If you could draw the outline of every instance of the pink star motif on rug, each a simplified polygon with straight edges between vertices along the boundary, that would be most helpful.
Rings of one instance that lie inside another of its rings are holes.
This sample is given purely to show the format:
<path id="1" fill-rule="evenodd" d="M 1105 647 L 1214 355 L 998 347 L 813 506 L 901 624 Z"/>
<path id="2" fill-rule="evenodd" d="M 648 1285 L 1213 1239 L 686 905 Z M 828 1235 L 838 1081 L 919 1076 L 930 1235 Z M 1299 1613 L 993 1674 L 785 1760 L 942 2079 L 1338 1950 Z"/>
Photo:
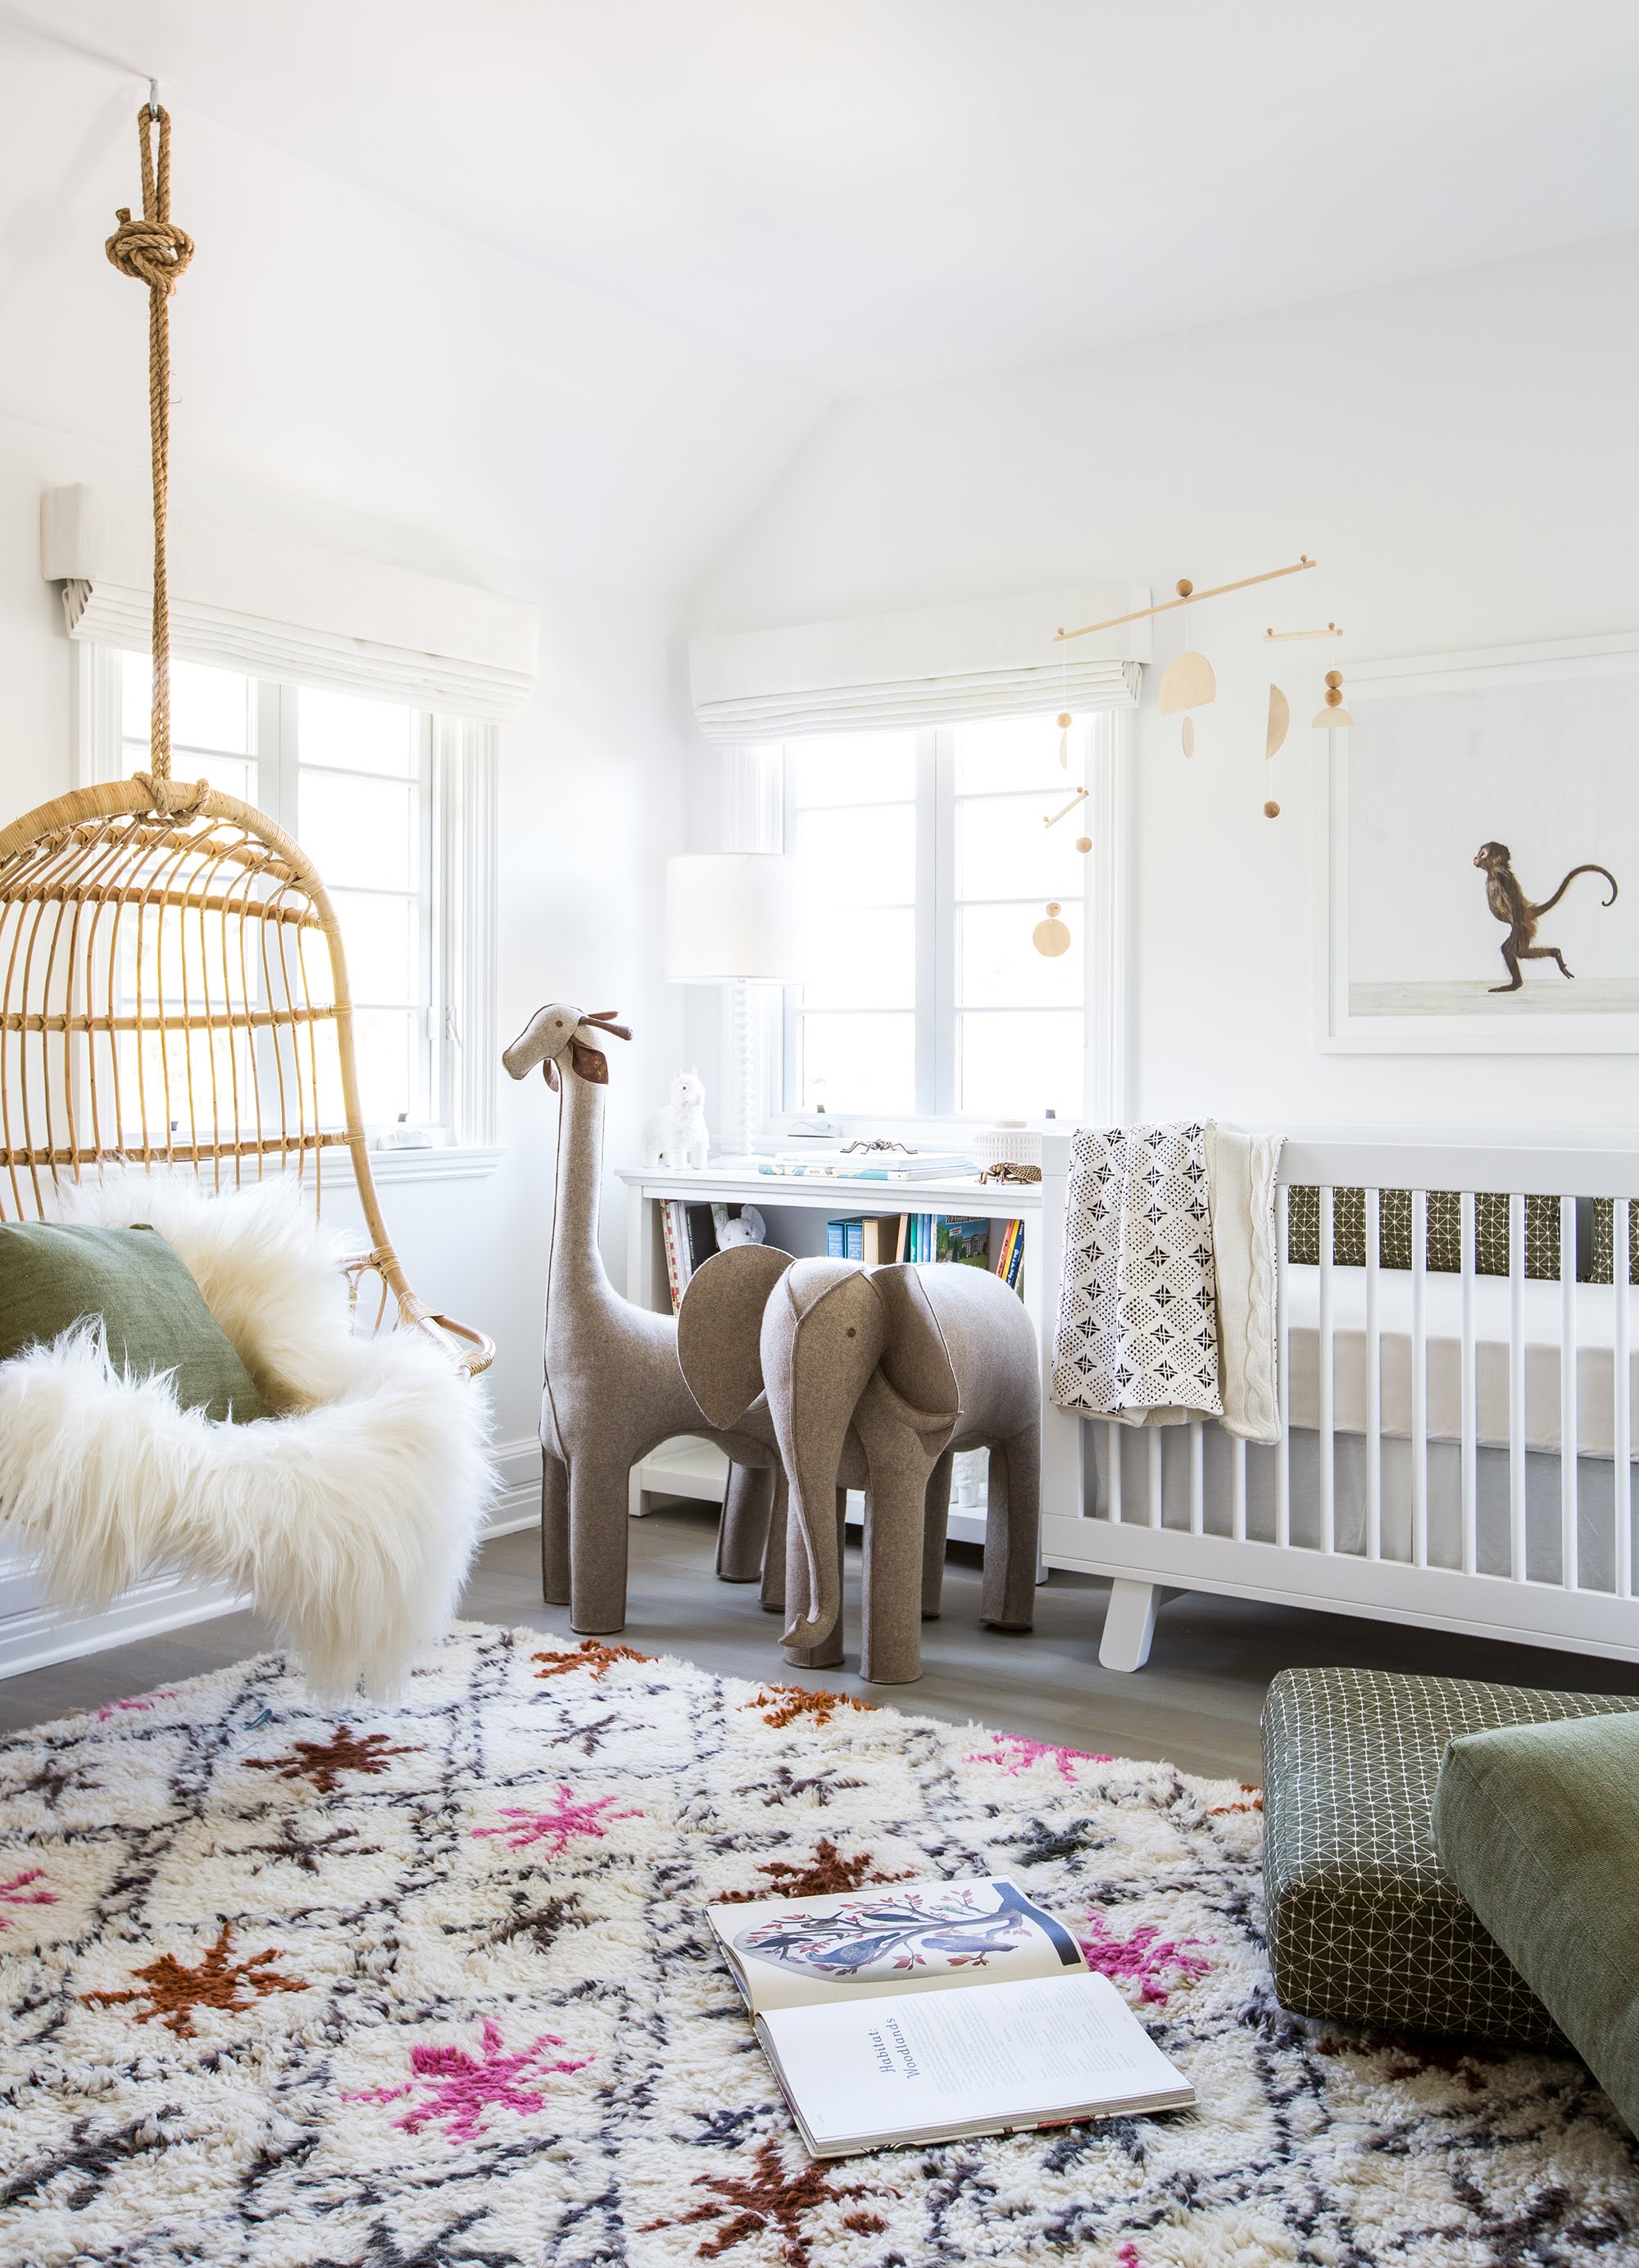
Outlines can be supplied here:
<path id="1" fill-rule="evenodd" d="M 565 2044 L 558 2036 L 543 2033 L 523 2051 L 506 2053 L 500 2027 L 491 2019 L 484 2020 L 477 2054 L 457 2046 L 411 2045 L 411 2080 L 398 2086 L 343 2095 L 343 2101 L 390 2102 L 420 2092 L 422 2098 L 393 2123 L 401 2130 L 417 2134 L 427 2123 L 441 2123 L 449 2139 L 466 2143 L 476 2139 L 487 2110 L 502 2108 L 525 2117 L 538 2111 L 547 2099 L 543 2090 L 521 2084 L 526 2075 L 536 2080 L 580 2070 L 591 2058 L 545 2059 L 547 2051 Z"/>
<path id="2" fill-rule="evenodd" d="M 553 1808 L 539 1813 L 516 1808 L 502 1808 L 499 1816 L 513 1824 L 474 1830 L 475 1838 L 502 1837 L 512 1850 L 520 1850 L 543 1839 L 549 1843 L 548 1856 L 558 1856 L 573 1838 L 602 1839 L 611 1821 L 642 1815 L 634 1808 L 609 1813 L 608 1821 L 602 1815 L 616 1800 L 614 1795 L 577 1801 L 568 1783 L 558 1783 L 558 1800 Z"/>
<path id="3" fill-rule="evenodd" d="M 1163 2007 L 1176 1984 L 1206 1974 L 1212 1965 L 1208 1958 L 1192 1949 L 1205 1940 L 1163 1938 L 1156 1925 L 1141 1925 L 1125 1940 L 1110 1931 L 1100 1912 L 1095 1910 L 1088 1913 L 1086 1927 L 1090 1933 L 1079 1936 L 1079 1943 L 1090 1969 L 1116 1981 L 1137 1984 L 1143 2001 Z"/>
<path id="4" fill-rule="evenodd" d="M 144 1712 L 151 1709 L 159 1701 L 178 1697 L 174 1690 L 168 1689 L 156 1691 L 146 1696 L 119 1699 L 98 1708 L 94 1714 L 98 1722 L 105 1722 L 122 1713 Z"/>
<path id="5" fill-rule="evenodd" d="M 12 1918 L 2 1910 L 8 1905 L 15 1908 L 28 1905 L 44 1906 L 58 1902 L 57 1894 L 46 1889 L 34 1889 L 28 1886 L 44 1879 L 43 1869 L 36 1867 L 26 1870 L 0 1883 L 0 1931 L 9 1927 Z"/>
<path id="6" fill-rule="evenodd" d="M 1076 1778 L 1074 1765 L 1080 1762 L 1107 1763 L 1114 1760 L 1107 1755 L 1077 1750 L 1070 1748 L 1045 1743 L 1020 1734 L 1002 1734 L 995 1735 L 991 1748 L 968 1753 L 963 1761 L 995 1764 L 1010 1778 L 1016 1777 L 1040 1759 L 1050 1760 L 1063 1780 L 1073 1784 Z"/>

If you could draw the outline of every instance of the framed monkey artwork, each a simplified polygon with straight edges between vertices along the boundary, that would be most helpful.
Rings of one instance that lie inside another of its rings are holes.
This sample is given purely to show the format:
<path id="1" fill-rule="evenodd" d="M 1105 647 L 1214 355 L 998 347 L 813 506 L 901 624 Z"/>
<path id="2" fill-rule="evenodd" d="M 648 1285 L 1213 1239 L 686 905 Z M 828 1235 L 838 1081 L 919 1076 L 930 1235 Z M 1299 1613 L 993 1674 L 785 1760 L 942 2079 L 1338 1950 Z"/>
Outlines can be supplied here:
<path id="1" fill-rule="evenodd" d="M 1348 666 L 1347 703 L 1355 725 L 1319 733 L 1323 793 L 1317 799 L 1317 1037 L 1325 1050 L 1390 1053 L 1639 1053 L 1639 633 Z"/>

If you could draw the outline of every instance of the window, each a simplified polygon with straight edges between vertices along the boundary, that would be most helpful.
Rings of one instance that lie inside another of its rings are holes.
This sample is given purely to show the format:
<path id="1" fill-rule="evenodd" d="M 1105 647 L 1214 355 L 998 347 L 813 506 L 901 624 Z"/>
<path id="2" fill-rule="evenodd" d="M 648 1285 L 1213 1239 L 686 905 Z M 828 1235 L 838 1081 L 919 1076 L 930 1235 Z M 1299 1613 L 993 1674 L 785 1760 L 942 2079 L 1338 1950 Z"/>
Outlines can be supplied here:
<path id="1" fill-rule="evenodd" d="M 1111 823 L 1106 799 L 1093 792 L 1067 811 L 1078 788 L 1108 770 L 1114 727 L 1107 714 L 1074 725 L 1064 767 L 1053 715 L 976 721 L 932 731 L 834 735 L 791 741 L 782 748 L 786 846 L 801 863 L 809 979 L 786 996 L 784 1102 L 789 1111 L 904 1116 L 1082 1115 L 1088 1089 L 1088 1001 L 1092 946 L 1088 856 L 1075 847 Z M 1031 932 L 1054 900 L 1073 938 L 1069 951 L 1052 958 L 1035 951 Z"/>
<path id="2" fill-rule="evenodd" d="M 489 819 L 488 726 L 461 725 L 396 703 L 266 680 L 202 664 L 172 664 L 173 769 L 258 807 L 300 843 L 325 882 L 342 929 L 355 1016 L 355 1044 L 363 1116 L 373 1136 L 402 1121 L 468 1144 L 490 1139 L 487 1097 L 492 1086 L 486 1015 L 464 1013 L 487 974 L 489 903 L 474 887 L 472 851 Z M 88 665 L 103 681 L 92 711 L 112 722 L 92 734 L 92 776 L 117 778 L 147 764 L 151 666 L 146 655 L 95 649 Z M 462 1043 L 466 1029 L 484 1047 L 485 1063 L 471 1062 Z"/>

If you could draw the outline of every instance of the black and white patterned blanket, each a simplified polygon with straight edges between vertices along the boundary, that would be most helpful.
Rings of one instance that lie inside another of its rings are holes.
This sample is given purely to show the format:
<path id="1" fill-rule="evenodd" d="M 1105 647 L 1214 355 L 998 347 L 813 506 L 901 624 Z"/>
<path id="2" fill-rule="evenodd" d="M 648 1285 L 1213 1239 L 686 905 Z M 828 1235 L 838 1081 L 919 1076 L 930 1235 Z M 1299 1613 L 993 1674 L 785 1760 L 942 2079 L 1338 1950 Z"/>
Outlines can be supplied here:
<path id="1" fill-rule="evenodd" d="M 1214 1268 L 1204 1128 L 1194 1124 L 1078 1130 L 1067 1197 L 1066 1254 L 1054 1354 L 1053 1399 L 1059 1405 L 1103 1416 L 1142 1416 L 1164 1411 L 1222 1417 Z"/>

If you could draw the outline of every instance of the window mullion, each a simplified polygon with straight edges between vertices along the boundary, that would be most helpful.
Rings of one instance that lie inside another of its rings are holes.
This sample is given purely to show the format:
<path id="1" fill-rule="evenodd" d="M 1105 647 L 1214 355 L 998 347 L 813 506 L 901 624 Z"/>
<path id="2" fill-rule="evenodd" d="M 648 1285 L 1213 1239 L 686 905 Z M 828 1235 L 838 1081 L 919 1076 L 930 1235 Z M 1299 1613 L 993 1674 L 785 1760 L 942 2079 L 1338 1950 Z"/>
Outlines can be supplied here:
<path id="1" fill-rule="evenodd" d="M 940 743 L 949 736 L 932 730 L 917 734 L 916 925 L 916 1108 L 923 1115 L 937 1113 L 942 1107 L 945 1049 L 941 1024 L 941 997 L 946 989 L 939 908 L 941 855 Z"/>

